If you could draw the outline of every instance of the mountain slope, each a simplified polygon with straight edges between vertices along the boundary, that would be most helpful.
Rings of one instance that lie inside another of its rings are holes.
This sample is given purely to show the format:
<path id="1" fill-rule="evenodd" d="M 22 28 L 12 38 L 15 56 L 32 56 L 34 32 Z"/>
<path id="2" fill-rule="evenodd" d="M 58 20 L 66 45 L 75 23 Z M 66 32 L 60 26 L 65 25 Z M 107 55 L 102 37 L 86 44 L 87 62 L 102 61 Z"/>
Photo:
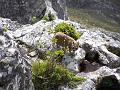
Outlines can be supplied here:
<path id="1" fill-rule="evenodd" d="M 68 11 L 70 19 L 77 21 L 84 24 L 88 27 L 89 26 L 95 26 L 99 27 L 104 28 L 107 30 L 118 32 L 120 32 L 119 30 L 120 28 L 120 0 L 74 0 L 74 3 L 73 0 L 68 0 L 67 4 L 68 8 Z"/>

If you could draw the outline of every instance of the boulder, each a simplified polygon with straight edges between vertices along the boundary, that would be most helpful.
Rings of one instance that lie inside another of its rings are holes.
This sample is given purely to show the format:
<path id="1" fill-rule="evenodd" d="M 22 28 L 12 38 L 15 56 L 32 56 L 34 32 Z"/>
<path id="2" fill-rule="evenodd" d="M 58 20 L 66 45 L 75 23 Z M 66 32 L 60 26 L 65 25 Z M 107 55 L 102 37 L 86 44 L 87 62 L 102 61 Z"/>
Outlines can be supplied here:
<path id="1" fill-rule="evenodd" d="M 66 2 L 68 1 L 64 0 L 51 0 L 53 9 L 57 12 L 57 15 L 59 19 L 68 20 L 67 11 Z"/>
<path id="2" fill-rule="evenodd" d="M 66 20 L 67 18 L 66 5 L 66 1 L 64 0 L 60 1 L 62 0 L 19 0 L 21 1 L 17 0 L 1 0 L 0 3 L 0 17 L 7 18 L 8 18 L 14 21 L 17 21 L 22 24 L 32 24 L 42 19 L 45 14 L 46 13 L 48 12 L 55 13 L 56 17 L 58 17 L 58 18 Z M 47 9 L 47 12 L 46 11 Z"/>
<path id="3" fill-rule="evenodd" d="M 4 18 L 8 18 L 12 20 L 13 20 L 17 21 L 16 20 L 20 23 L 24 24 L 28 23 L 32 23 L 32 18 L 35 17 L 39 19 L 39 20 L 44 16 L 46 9 L 45 1 L 43 0 L 8 0 L 10 1 L 6 0 L 1 0 L 0 3 L 0 9 L 1 13 L 0 11 L 0 16 Z"/>
<path id="4" fill-rule="evenodd" d="M 3 30 L 0 30 L 2 33 L 0 33 L 0 90 L 34 90 L 34 87 L 32 81 L 31 66 L 29 62 L 29 60 L 25 55 L 22 49 L 18 44 L 17 46 L 17 43 L 11 39 L 7 33 L 3 32 L 1 31 Z"/>

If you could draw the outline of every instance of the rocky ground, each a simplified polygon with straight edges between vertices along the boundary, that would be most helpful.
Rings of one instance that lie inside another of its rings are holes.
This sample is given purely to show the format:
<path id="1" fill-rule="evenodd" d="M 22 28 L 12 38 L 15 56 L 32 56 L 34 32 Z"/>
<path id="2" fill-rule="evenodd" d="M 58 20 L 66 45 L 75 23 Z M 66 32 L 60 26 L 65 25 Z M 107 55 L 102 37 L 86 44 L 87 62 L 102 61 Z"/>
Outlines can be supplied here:
<path id="1" fill-rule="evenodd" d="M 1 59 L 0 64 L 2 65 L 0 74 L 1 76 L 1 81 L 4 80 L 4 82 L 9 82 L 7 83 L 0 82 L 1 87 L 10 88 L 17 88 L 19 87 L 15 86 L 20 84 L 21 80 L 26 80 L 22 82 L 28 82 L 26 88 L 23 84 L 25 83 L 21 83 L 23 87 L 23 88 L 28 89 L 29 87 L 29 90 L 32 89 L 32 83 L 30 79 L 31 74 L 30 68 L 30 64 L 32 60 L 37 60 L 38 56 L 37 49 L 40 52 L 47 50 L 51 50 L 53 48 L 51 40 L 54 35 L 54 34 L 49 32 L 49 28 L 54 28 L 55 25 L 63 21 L 59 19 L 49 22 L 44 22 L 44 20 L 38 22 L 32 25 L 22 25 L 10 20 L 11 19 L 6 19 L 0 18 L 1 23 L 0 25 L 2 29 L 3 25 L 3 24 L 7 26 L 8 26 L 8 30 L 6 32 L 2 31 L 1 32 L 0 38 L 1 46 L 1 51 L 0 57 Z M 119 39 L 120 35 L 116 33 L 107 32 L 101 29 L 95 28 L 95 30 L 90 30 L 82 29 L 79 24 L 74 22 L 68 21 L 64 21 L 71 24 L 75 26 L 76 30 L 82 33 L 81 37 L 77 40 L 80 44 L 81 47 L 77 49 L 73 55 L 66 54 L 63 58 L 63 62 L 62 63 L 69 69 L 73 71 L 79 76 L 83 76 L 87 78 L 87 81 L 83 83 L 83 85 L 78 86 L 78 90 L 90 90 L 94 88 L 95 88 L 95 82 L 93 81 L 96 81 L 98 77 L 102 77 L 111 75 L 115 75 L 119 81 L 120 77 L 119 69 L 120 63 L 120 41 Z M 90 64 L 90 63 L 86 61 L 86 69 L 85 71 L 80 73 L 78 69 L 79 64 L 78 61 L 82 61 L 85 57 L 86 53 L 90 51 L 92 52 L 93 50 L 97 51 L 100 55 L 99 60 L 105 65 L 101 65 L 97 63 L 93 64 Z M 41 50 L 38 46 L 37 48 L 37 43 L 41 43 L 45 46 Z M 30 51 L 28 47 L 32 48 L 34 50 Z M 10 26 L 11 23 L 14 26 Z M 119 38 L 113 38 L 117 36 Z M 14 79 L 12 76 L 14 73 Z M 31 84 L 30 87 L 27 86 Z M 27 77 L 23 76 L 27 75 Z M 87 83 L 87 87 L 86 85 L 85 83 Z M 11 76 L 12 78 L 9 77 Z M 24 78 L 26 79 L 21 79 Z"/>
<path id="2" fill-rule="evenodd" d="M 102 78 L 104 80 L 103 81 L 100 85 L 105 84 L 104 78 L 112 83 L 111 87 L 114 87 L 114 90 L 120 90 L 119 85 L 117 81 L 119 81 L 120 79 L 120 34 L 107 31 L 104 30 L 99 28 L 95 28 L 91 30 L 87 30 L 82 28 L 81 25 L 75 22 L 70 21 L 66 21 L 56 18 L 55 20 L 47 22 L 44 20 L 42 20 L 32 25 L 29 24 L 23 25 L 15 21 L 5 18 L 0 18 L 0 90 L 34 90 L 34 86 L 32 82 L 31 75 L 31 62 L 37 60 L 44 51 L 53 49 L 54 48 L 52 44 L 51 40 L 55 33 L 51 33 L 50 30 L 53 30 L 55 26 L 56 25 L 61 22 L 65 22 L 70 24 L 74 26 L 77 31 L 81 33 L 81 37 L 76 41 L 80 43 L 80 46 L 74 53 L 70 54 L 66 53 L 63 58 L 62 62 L 66 67 L 72 71 L 78 76 L 82 76 L 86 78 L 86 81 L 79 85 L 74 89 L 71 89 L 66 86 L 62 86 L 61 85 L 60 90 L 96 90 L 96 85 L 99 81 L 98 82 L 98 78 Z M 80 63 L 78 63 L 83 61 L 83 59 L 86 66 L 86 67 L 85 71 L 79 72 Z M 95 62 L 91 64 L 89 61 L 89 59 L 96 57 L 96 53 L 100 56 L 96 58 L 100 61 L 99 62 Z M 37 44 L 43 44 L 42 48 Z M 93 57 L 90 57 L 89 55 L 93 55 Z M 116 82 L 111 82 L 114 81 Z M 97 89 L 100 90 L 102 89 Z"/>

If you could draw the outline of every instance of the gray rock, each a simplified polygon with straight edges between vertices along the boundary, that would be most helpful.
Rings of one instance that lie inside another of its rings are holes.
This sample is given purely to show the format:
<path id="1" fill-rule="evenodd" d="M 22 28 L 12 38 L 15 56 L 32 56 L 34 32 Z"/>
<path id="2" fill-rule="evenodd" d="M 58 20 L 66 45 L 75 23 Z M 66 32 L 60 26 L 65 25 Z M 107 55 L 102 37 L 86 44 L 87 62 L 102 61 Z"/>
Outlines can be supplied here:
<path id="1" fill-rule="evenodd" d="M 95 90 L 95 82 L 89 79 L 85 82 L 84 82 L 81 88 L 81 89 L 78 90 Z"/>
<path id="2" fill-rule="evenodd" d="M 43 0 L 19 0 L 21 1 L 17 0 L 9 0 L 11 1 L 5 0 L 1 0 L 0 3 L 0 12 L 1 10 L 0 15 L 1 17 L 8 18 L 12 20 L 16 20 L 21 23 L 25 24 L 26 23 L 30 23 L 32 22 L 32 18 L 35 17 L 39 18 L 40 19 L 44 16 L 46 9 L 45 1 Z"/>
<path id="3" fill-rule="evenodd" d="M 17 30 L 14 32 L 13 31 L 13 36 L 17 39 L 18 39 L 27 45 L 32 46 L 30 47 L 35 47 L 40 48 L 40 47 L 48 49 L 51 49 L 52 48 L 52 44 L 51 40 L 53 36 L 53 34 L 49 33 L 49 28 L 51 28 L 53 23 L 51 22 L 49 22 L 45 23 L 44 21 L 40 21 L 38 22 L 33 25 L 26 26 Z"/>
<path id="4" fill-rule="evenodd" d="M 72 89 L 68 87 L 63 87 L 65 86 L 60 87 L 60 89 L 58 90 L 95 90 L 95 83 L 91 80 L 89 79 L 87 80 L 83 83 L 82 84 L 77 86 L 76 88 Z"/>
<path id="5" fill-rule="evenodd" d="M 118 67 L 120 67 L 120 63 L 119 56 L 116 52 L 120 53 L 119 52 L 120 46 L 120 40 L 114 38 L 116 34 L 113 34 L 109 32 L 112 35 L 108 35 L 107 32 L 104 32 L 99 29 L 95 28 L 97 30 L 91 30 L 81 29 L 80 25 L 77 23 L 69 21 L 64 21 L 73 25 L 75 26 L 76 30 L 82 33 L 81 37 L 76 41 L 79 42 L 81 46 L 79 49 L 72 53 L 66 53 L 63 59 L 62 63 L 69 69 L 77 73 L 77 76 L 82 76 L 87 78 L 87 80 L 90 80 L 90 83 L 87 83 L 85 87 L 85 85 L 78 85 L 78 90 L 83 90 L 80 88 L 83 88 L 87 90 L 91 89 L 94 90 L 94 84 L 97 83 L 93 81 L 96 81 L 98 77 L 103 76 L 103 77 L 107 75 L 114 75 L 118 78 L 116 79 L 120 79 L 120 76 Z M 30 67 L 27 63 L 28 59 L 25 59 L 29 56 L 27 54 L 28 52 L 31 57 L 28 58 L 30 58 L 35 57 L 31 60 L 35 60 L 37 59 L 36 55 L 41 55 L 47 50 L 55 49 L 51 41 L 54 35 L 54 33 L 50 33 L 49 30 L 50 29 L 54 30 L 55 25 L 63 21 L 64 20 L 60 20 L 58 19 L 50 22 L 44 22 L 44 20 L 42 20 L 32 25 L 22 25 L 21 27 L 17 28 L 13 25 L 14 29 L 10 31 L 9 29 L 7 32 L 5 32 L 0 34 L 0 49 L 1 47 L 0 56 L 0 60 L 7 61 L 12 60 L 14 64 L 13 66 L 8 66 L 8 63 L 7 66 L 3 63 L 1 64 L 1 68 L 7 68 L 7 70 L 1 73 L 0 72 L 0 76 L 6 76 L 6 73 L 9 68 L 9 74 L 10 72 L 14 73 L 12 68 L 17 63 L 20 67 L 19 71 L 22 73 L 18 76 L 20 76 L 24 74 L 21 68 L 21 64 L 23 67 L 27 66 L 28 73 L 29 75 L 30 71 L 28 70 Z M 98 52 L 100 56 L 99 55 L 99 60 L 105 64 L 107 65 L 105 66 L 99 65 L 99 63 L 97 63 L 96 65 L 90 64 L 92 63 L 87 62 L 87 72 L 83 72 L 79 73 L 79 64 L 78 62 L 85 60 L 85 56 L 87 52 L 91 51 L 94 50 Z M 18 52 L 19 57 L 15 56 L 15 52 Z M 23 46 L 21 47 L 17 47 L 15 41 L 20 45 L 18 46 Z M 27 50 L 26 46 L 30 48 L 32 50 Z M 21 62 L 21 60 L 24 64 L 23 66 L 22 63 L 19 65 L 19 62 Z M 9 24 L 7 21 L 6 24 L 9 28 Z M 69 90 L 72 90 L 67 87 L 65 87 Z M 112 51 L 109 49 L 114 48 L 116 49 L 112 49 Z M 111 52 L 115 50 L 115 54 L 114 52 Z M 16 58 L 20 58 L 18 59 L 16 61 Z M 119 34 L 116 35 L 119 37 Z M 16 22 L 15 25 L 17 26 Z M 8 58 L 7 60 L 5 59 Z M 3 67 L 4 66 L 5 66 L 7 67 Z"/>
<path id="6" fill-rule="evenodd" d="M 62 0 L 19 0 L 21 1 L 17 0 L 10 0 L 12 1 L 5 0 L 1 0 L 0 3 L 0 16 L 4 18 L 8 18 L 14 21 L 18 21 L 19 23 L 26 24 L 31 24 L 38 21 L 42 19 L 42 18 L 45 14 L 46 13 L 46 9 L 50 8 L 53 10 L 50 10 L 50 12 L 54 13 L 53 12 L 54 10 L 57 14 L 55 15 L 59 17 L 58 18 L 66 20 L 68 17 L 67 18 L 66 5 L 66 1 L 64 0 L 60 1 Z M 49 9 L 48 11 L 49 13 Z"/>
<path id="7" fill-rule="evenodd" d="M 57 12 L 57 15 L 59 19 L 68 20 L 67 11 L 66 2 L 68 1 L 64 0 L 51 0 L 53 9 Z"/>
<path id="8" fill-rule="evenodd" d="M 22 27 L 22 25 L 15 21 L 11 21 L 10 19 L 2 18 L 0 16 L 0 30 L 6 29 L 10 31 L 15 31 L 17 29 Z"/>
<path id="9" fill-rule="evenodd" d="M 9 36 L 4 33 L 2 34 L 4 35 L 0 35 L 0 40 L 2 43 L 0 46 L 0 90 L 34 90 L 34 87 L 32 81 L 31 67 L 29 61 L 29 59 L 24 55 L 22 53 L 20 48 L 12 39 L 8 38 Z"/>
<path id="10" fill-rule="evenodd" d="M 57 18 L 65 20 L 68 20 L 67 9 L 66 4 L 66 0 L 45 0 L 47 8 L 46 13 L 47 14 L 50 12 Z"/>

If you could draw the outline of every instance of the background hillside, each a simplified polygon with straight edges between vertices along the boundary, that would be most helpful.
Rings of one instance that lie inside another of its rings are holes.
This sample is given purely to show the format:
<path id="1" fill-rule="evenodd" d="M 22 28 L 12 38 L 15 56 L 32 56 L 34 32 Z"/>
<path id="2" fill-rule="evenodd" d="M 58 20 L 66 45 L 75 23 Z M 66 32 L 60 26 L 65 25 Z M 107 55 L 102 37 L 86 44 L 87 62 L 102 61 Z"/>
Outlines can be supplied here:
<path id="1" fill-rule="evenodd" d="M 67 0 L 68 14 L 71 20 L 74 20 L 82 24 L 86 27 L 90 27 L 94 26 L 103 28 L 107 30 L 118 32 L 120 32 L 120 0 Z"/>

